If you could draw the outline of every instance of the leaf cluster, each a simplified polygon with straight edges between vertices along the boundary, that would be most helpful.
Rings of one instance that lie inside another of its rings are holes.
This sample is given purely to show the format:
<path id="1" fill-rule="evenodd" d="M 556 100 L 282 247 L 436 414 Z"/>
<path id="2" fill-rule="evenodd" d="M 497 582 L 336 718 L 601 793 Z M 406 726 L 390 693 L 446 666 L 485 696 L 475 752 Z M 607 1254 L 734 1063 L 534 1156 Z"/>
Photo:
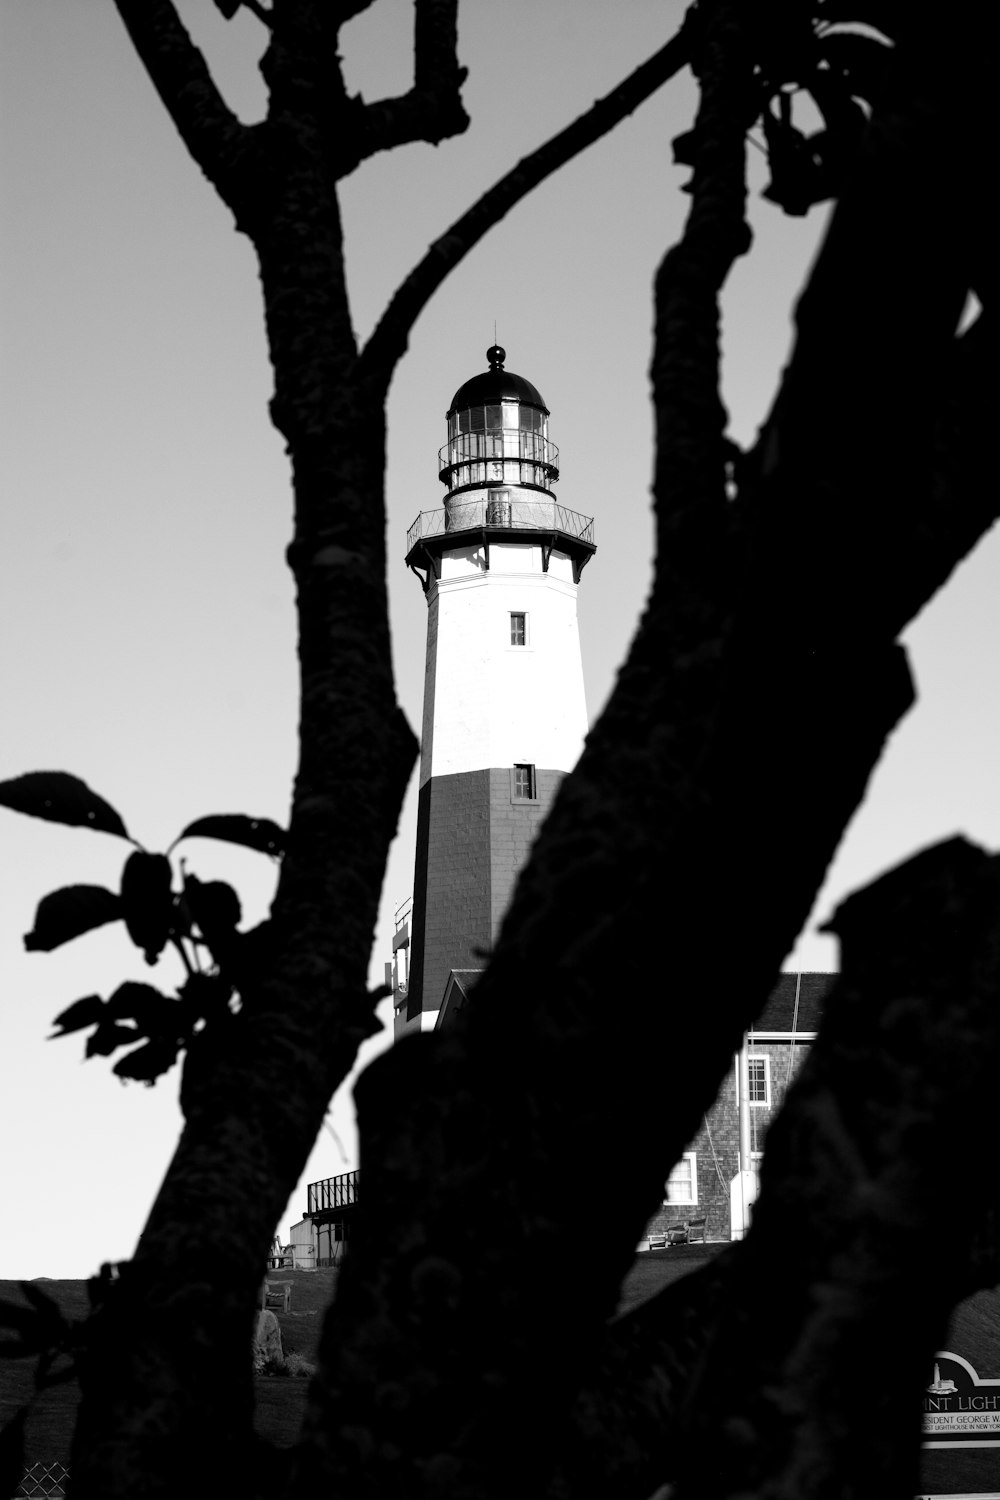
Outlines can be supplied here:
<path id="1" fill-rule="evenodd" d="M 187 979 L 172 997 L 150 985 L 131 981 L 121 984 L 107 1000 L 94 993 L 77 1000 L 55 1018 L 56 1037 L 91 1028 L 85 1056 L 109 1056 L 121 1047 L 132 1048 L 113 1067 L 117 1076 L 152 1084 L 176 1062 L 179 1051 L 210 1023 L 232 1014 L 242 976 L 252 972 L 260 947 L 260 928 L 251 934 L 238 931 L 243 911 L 236 891 L 223 881 L 203 882 L 182 867 L 178 883 L 168 854 L 186 837 L 209 837 L 278 857 L 284 852 L 285 834 L 274 822 L 238 814 L 217 814 L 187 824 L 164 855 L 136 847 L 124 864 L 118 893 L 101 886 L 77 885 L 54 890 L 38 903 L 33 928 L 24 938 L 27 950 L 48 952 L 89 931 L 119 920 L 151 966 L 172 945 L 184 964 Z M 81 780 L 64 772 L 34 772 L 0 783 L 0 805 L 47 820 L 105 831 L 135 844 L 118 812 Z"/>
<path id="2" fill-rule="evenodd" d="M 760 6 L 753 31 L 754 59 L 748 126 L 761 126 L 771 176 L 761 195 L 792 215 L 804 215 L 814 204 L 839 195 L 870 115 L 882 93 L 894 38 L 901 23 L 901 8 L 888 0 L 785 0 L 777 5 Z M 703 143 L 696 128 L 673 140 L 674 161 L 696 167 Z M 808 132 L 795 123 L 795 104 L 810 98 L 822 120 L 822 127 Z"/>

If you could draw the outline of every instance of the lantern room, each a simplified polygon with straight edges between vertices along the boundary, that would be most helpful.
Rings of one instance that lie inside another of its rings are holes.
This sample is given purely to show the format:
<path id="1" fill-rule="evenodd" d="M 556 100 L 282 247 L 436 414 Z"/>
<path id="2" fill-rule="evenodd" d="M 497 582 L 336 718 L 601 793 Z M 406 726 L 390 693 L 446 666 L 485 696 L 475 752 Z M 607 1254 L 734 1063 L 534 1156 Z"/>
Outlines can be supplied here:
<path id="1" fill-rule="evenodd" d="M 448 441 L 439 453 L 440 478 L 451 494 L 474 488 L 515 485 L 550 493 L 550 486 L 558 480 L 558 451 L 548 438 L 548 409 L 534 384 L 504 368 L 505 349 L 495 344 L 486 351 L 490 368 L 463 384 L 455 394 L 447 414 Z"/>

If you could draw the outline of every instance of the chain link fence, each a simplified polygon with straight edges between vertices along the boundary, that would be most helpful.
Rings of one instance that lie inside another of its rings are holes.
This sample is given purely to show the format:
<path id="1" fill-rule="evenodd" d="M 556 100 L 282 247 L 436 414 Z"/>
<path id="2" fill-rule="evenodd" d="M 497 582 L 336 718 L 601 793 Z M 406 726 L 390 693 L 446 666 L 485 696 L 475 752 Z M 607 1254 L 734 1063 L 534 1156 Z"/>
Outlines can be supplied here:
<path id="1" fill-rule="evenodd" d="M 32 1500 L 40 1500 L 40 1497 L 64 1497 L 66 1493 L 66 1483 L 69 1477 L 69 1471 L 61 1462 L 47 1463 L 37 1462 L 25 1469 L 19 1486 L 15 1493 L 17 1500 L 28 1497 Z"/>

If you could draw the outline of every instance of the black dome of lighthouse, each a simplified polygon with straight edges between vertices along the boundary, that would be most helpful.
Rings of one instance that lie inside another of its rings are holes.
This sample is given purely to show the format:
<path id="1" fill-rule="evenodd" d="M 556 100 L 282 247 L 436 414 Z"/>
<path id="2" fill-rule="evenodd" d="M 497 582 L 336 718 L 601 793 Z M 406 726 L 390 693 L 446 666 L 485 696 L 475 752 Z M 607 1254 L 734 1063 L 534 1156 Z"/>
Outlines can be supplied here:
<path id="1" fill-rule="evenodd" d="M 448 417 L 461 410 L 513 400 L 535 407 L 548 415 L 549 411 L 536 387 L 524 377 L 504 369 L 506 350 L 494 344 L 486 352 L 491 368 L 467 381 L 455 392 L 447 413 Z"/>

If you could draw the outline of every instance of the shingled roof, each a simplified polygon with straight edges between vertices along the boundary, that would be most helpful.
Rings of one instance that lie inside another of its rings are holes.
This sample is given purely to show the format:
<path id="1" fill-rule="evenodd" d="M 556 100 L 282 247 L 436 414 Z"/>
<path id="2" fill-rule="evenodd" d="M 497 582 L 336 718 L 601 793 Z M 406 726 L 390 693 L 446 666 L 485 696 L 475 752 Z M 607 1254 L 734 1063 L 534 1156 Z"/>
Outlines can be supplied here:
<path id="1" fill-rule="evenodd" d="M 818 1028 L 824 1000 L 838 977 L 837 973 L 819 972 L 788 972 L 782 974 L 752 1029 L 756 1033 L 773 1031 L 784 1032 L 815 1032 Z M 796 1013 L 796 995 L 798 991 L 798 1008 Z"/>

